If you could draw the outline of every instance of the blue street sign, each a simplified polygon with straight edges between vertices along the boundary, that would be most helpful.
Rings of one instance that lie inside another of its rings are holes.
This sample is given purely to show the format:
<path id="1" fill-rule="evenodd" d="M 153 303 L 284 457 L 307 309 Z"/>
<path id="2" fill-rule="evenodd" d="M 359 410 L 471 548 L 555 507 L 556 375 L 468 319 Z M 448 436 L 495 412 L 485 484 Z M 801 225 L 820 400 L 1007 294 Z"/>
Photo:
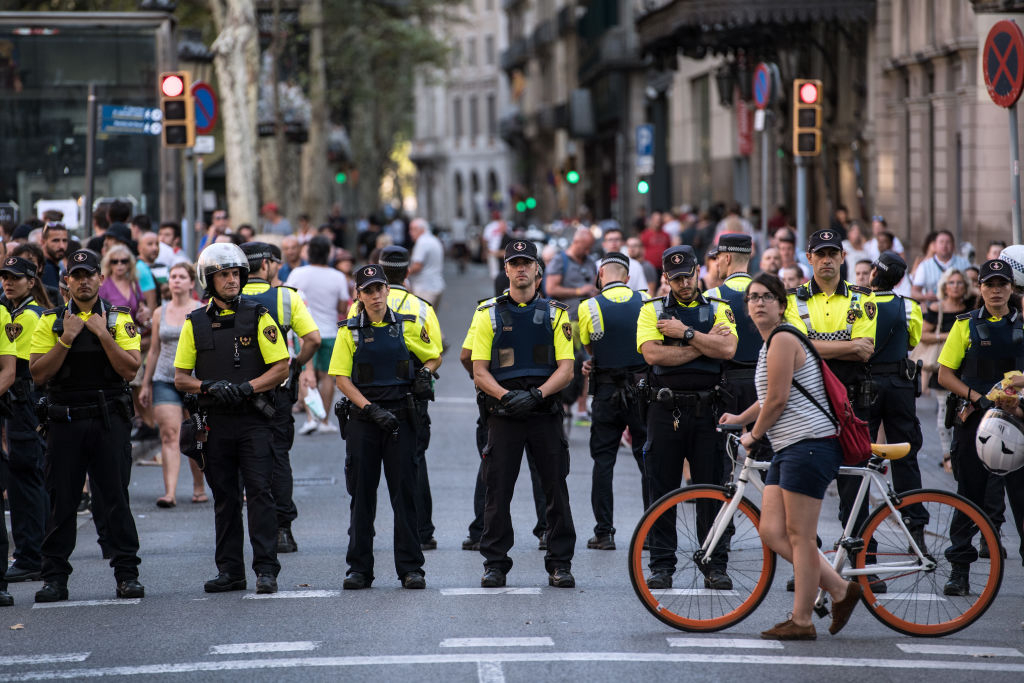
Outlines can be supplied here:
<path id="1" fill-rule="evenodd" d="M 200 82 L 193 85 L 192 91 L 195 113 L 195 127 L 197 133 L 204 134 L 212 132 L 218 116 L 218 105 L 216 96 L 213 90 L 208 84 Z"/>
<path id="2" fill-rule="evenodd" d="M 129 105 L 100 105 L 98 132 L 102 133 L 158 135 L 162 132 L 162 111 L 158 108 L 153 108 Z"/>
<path id="3" fill-rule="evenodd" d="M 635 168 L 637 175 L 643 176 L 652 174 L 654 170 L 653 146 L 654 142 L 654 128 L 653 124 L 641 124 L 636 127 L 636 153 Z"/>

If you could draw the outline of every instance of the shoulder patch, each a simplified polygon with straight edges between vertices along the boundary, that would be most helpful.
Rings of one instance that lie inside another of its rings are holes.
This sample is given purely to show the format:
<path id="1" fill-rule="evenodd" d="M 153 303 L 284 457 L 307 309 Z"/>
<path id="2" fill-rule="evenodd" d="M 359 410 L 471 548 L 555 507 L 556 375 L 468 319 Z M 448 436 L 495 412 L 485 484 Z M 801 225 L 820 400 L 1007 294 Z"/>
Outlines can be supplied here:
<path id="1" fill-rule="evenodd" d="M 111 306 L 109 310 L 118 313 L 126 314 L 131 316 L 131 312 L 129 308 L 121 306 Z"/>
<path id="2" fill-rule="evenodd" d="M 351 320 L 349 317 L 338 322 L 337 326 L 340 330 L 340 328 L 348 326 L 349 320 Z"/>
<path id="3" fill-rule="evenodd" d="M 877 310 L 876 304 L 872 301 L 869 301 L 864 304 L 864 311 L 868 320 L 874 320 Z"/>
<path id="4" fill-rule="evenodd" d="M 138 333 L 136 324 L 133 322 L 128 322 L 124 324 L 124 328 L 125 332 L 129 338 L 134 338 Z"/>
<path id="5" fill-rule="evenodd" d="M 269 325 L 262 329 L 263 336 L 264 335 L 272 345 L 273 344 L 277 343 L 278 337 L 278 328 L 274 325 Z"/>
<path id="6" fill-rule="evenodd" d="M 551 299 L 548 304 L 553 307 L 564 311 L 568 311 L 569 309 L 568 305 L 562 302 L 557 300 Z"/>
<path id="7" fill-rule="evenodd" d="M 43 316 L 50 315 L 55 315 L 62 312 L 63 306 L 59 308 L 54 308 L 46 310 L 42 313 Z"/>
<path id="8" fill-rule="evenodd" d="M 561 329 L 567 341 L 572 341 L 572 327 L 570 323 L 562 323 Z"/>
<path id="9" fill-rule="evenodd" d="M 728 302 L 721 298 L 716 296 L 712 296 L 708 294 L 704 294 L 705 298 L 709 301 L 713 301 L 724 304 L 727 304 Z"/>
<path id="10" fill-rule="evenodd" d="M 735 317 L 733 312 L 730 307 L 726 307 L 724 311 L 725 316 L 730 323 L 735 325 L 736 323 Z"/>
<path id="11" fill-rule="evenodd" d="M 873 291 L 870 288 L 862 286 L 850 284 L 848 287 L 851 291 L 857 292 L 863 294 L 869 294 Z"/>
<path id="12" fill-rule="evenodd" d="M 405 322 L 415 322 L 417 318 L 415 315 L 407 314 L 397 314 L 395 317 Z"/>
<path id="13" fill-rule="evenodd" d="M 269 314 L 269 309 L 262 305 L 258 305 L 256 311 L 257 319 L 264 315 Z"/>
<path id="14" fill-rule="evenodd" d="M 968 320 L 972 317 L 973 313 L 974 312 L 968 312 L 964 313 L 961 313 L 956 316 L 956 320 Z"/>
<path id="15" fill-rule="evenodd" d="M 420 334 L 420 339 L 425 343 L 430 344 L 430 339 L 426 327 L 421 327 Z"/>

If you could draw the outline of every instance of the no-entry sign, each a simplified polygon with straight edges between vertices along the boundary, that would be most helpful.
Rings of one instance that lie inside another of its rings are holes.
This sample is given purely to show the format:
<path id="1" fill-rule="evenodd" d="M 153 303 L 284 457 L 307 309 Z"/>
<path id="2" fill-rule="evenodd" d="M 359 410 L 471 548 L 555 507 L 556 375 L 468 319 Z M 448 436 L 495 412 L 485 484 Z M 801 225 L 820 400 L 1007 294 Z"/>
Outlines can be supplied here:
<path id="1" fill-rule="evenodd" d="M 982 55 L 984 80 L 989 94 L 994 103 L 1005 108 L 1013 106 L 1020 97 L 1024 88 L 1024 34 L 1014 20 L 1000 20 L 992 27 L 985 42 Z"/>

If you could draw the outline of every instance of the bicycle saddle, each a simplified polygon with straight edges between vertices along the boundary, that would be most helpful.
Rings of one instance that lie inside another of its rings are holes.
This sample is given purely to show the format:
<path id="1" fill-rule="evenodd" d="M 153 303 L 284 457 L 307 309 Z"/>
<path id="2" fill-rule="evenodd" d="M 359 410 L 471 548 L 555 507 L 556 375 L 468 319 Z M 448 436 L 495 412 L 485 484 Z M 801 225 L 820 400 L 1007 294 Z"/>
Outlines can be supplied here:
<path id="1" fill-rule="evenodd" d="M 889 460 L 898 460 L 908 455 L 911 447 L 909 443 L 903 442 L 904 443 L 882 444 L 871 443 L 871 450 L 873 455 Z"/>

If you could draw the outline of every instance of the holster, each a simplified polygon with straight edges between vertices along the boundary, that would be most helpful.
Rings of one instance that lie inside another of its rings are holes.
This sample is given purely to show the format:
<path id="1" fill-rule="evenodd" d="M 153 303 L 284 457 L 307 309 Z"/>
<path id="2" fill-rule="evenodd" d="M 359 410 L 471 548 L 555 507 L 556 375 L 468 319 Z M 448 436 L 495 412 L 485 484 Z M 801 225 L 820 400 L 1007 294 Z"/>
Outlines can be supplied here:
<path id="1" fill-rule="evenodd" d="M 950 429 L 960 424 L 959 413 L 966 401 L 950 391 L 946 398 L 946 411 L 944 423 L 945 428 Z"/>
<path id="2" fill-rule="evenodd" d="M 659 403 L 671 409 L 701 417 L 708 415 L 717 416 L 719 405 L 719 390 L 715 389 L 696 391 L 677 391 L 666 388 L 660 388 L 655 392 L 654 401 Z"/>
<path id="3" fill-rule="evenodd" d="M 289 369 L 289 375 L 286 387 L 288 400 L 292 404 L 296 403 L 298 399 L 301 372 L 302 368 L 299 364 L 293 361 Z"/>
<path id="4" fill-rule="evenodd" d="M 334 405 L 334 411 L 339 423 L 340 434 L 342 439 L 346 439 L 347 426 L 349 419 L 352 404 L 347 398 L 343 397 Z"/>
<path id="5" fill-rule="evenodd" d="M 50 419 L 49 414 L 50 402 L 48 396 L 43 395 L 35 404 L 35 412 L 38 422 L 36 430 L 40 437 L 45 439 Z"/>
<path id="6" fill-rule="evenodd" d="M 863 379 L 853 384 L 846 384 L 847 393 L 852 406 L 856 408 L 869 409 L 875 397 L 876 391 L 876 385 L 869 375 Z"/>

